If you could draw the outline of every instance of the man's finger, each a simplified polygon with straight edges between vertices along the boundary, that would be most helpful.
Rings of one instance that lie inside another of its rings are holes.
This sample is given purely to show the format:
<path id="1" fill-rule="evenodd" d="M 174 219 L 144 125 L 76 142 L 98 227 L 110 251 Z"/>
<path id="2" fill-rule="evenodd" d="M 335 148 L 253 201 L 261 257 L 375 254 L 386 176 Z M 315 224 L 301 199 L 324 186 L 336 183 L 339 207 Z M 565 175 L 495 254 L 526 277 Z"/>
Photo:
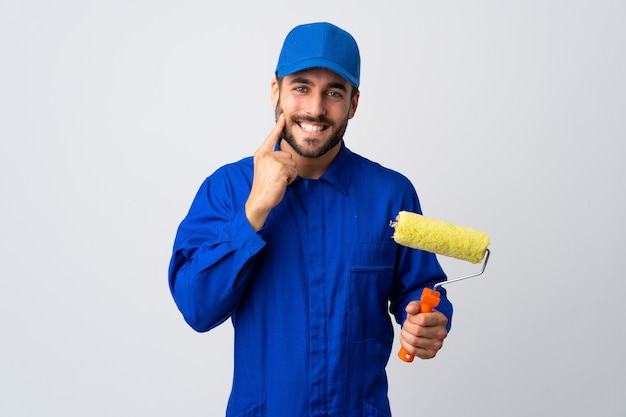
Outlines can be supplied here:
<path id="1" fill-rule="evenodd" d="M 411 301 L 407 306 L 405 310 L 409 315 L 415 315 L 419 313 L 420 312 L 421 304 L 419 301 Z"/>
<path id="2" fill-rule="evenodd" d="M 274 127 L 264 142 L 259 149 L 260 150 L 269 151 L 273 151 L 278 140 L 285 126 L 284 115 L 281 113 Z"/>

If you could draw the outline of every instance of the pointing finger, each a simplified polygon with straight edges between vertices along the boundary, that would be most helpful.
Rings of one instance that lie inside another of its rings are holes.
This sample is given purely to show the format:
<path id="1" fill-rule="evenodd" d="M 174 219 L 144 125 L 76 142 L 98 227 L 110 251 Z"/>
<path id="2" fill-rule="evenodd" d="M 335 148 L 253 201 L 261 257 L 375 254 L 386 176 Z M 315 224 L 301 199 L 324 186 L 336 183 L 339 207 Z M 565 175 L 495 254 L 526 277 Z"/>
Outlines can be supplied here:
<path id="1" fill-rule="evenodd" d="M 285 124 L 284 118 L 284 114 L 281 113 L 274 127 L 264 142 L 261 146 L 259 150 L 269 151 L 273 151 L 276 144 L 284 128 Z"/>

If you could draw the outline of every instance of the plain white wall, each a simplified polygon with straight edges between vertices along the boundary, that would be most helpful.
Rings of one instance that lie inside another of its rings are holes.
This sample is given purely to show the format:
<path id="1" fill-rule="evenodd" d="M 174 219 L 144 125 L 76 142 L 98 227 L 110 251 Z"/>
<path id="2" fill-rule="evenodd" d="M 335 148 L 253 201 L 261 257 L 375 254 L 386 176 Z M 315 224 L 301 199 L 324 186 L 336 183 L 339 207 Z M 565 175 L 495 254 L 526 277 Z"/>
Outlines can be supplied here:
<path id="1" fill-rule="evenodd" d="M 535 1 L 404 1 L 380 2 L 322 0 L 317 2 L 239 1 L 224 2 L 127 0 L 73 1 L 0 0 L 0 332 L 0 416 L 223 416 L 232 370 L 232 330 L 228 323 L 209 333 L 197 334 L 185 325 L 169 295 L 166 272 L 175 231 L 201 181 L 220 165 L 251 154 L 273 126 L 268 87 L 282 40 L 294 24 L 330 20 L 355 34 L 362 52 L 361 105 L 345 137 L 351 149 L 404 173 L 414 182 L 427 215 L 490 232 L 493 254 L 485 276 L 448 287 L 456 308 L 453 330 L 437 359 L 406 364 L 392 356 L 389 367 L 393 415 L 492 416 L 622 416 L 626 414 L 624 271 L 626 126 L 626 2 L 605 0 Z M 451 277 L 475 270 L 472 264 L 442 259 Z"/>

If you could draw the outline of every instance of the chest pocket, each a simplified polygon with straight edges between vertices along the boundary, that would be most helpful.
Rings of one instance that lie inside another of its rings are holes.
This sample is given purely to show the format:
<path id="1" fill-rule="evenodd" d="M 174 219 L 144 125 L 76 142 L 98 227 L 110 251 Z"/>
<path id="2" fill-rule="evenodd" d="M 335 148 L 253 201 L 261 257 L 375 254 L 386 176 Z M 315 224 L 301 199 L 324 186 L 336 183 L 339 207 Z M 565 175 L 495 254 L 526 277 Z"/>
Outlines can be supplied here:
<path id="1" fill-rule="evenodd" d="M 365 342 L 371 340 L 389 338 L 393 338 L 393 331 L 388 310 L 388 300 L 393 281 L 395 254 L 397 246 L 394 242 L 356 242 L 351 245 L 349 315 L 350 337 L 353 342 Z"/>

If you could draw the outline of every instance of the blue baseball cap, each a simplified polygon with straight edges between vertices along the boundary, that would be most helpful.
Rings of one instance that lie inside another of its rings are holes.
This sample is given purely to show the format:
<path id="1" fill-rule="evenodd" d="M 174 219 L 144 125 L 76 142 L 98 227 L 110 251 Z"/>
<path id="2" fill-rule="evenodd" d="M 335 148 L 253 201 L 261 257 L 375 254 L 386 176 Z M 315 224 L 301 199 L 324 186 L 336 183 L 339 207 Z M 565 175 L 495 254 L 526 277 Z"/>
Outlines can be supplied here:
<path id="1" fill-rule="evenodd" d="M 346 31 L 332 24 L 325 22 L 298 25 L 289 32 L 283 44 L 275 72 L 276 76 L 281 77 L 312 68 L 326 68 L 340 75 L 354 86 L 358 87 L 360 83 L 360 56 L 358 46 L 354 38 Z"/>

